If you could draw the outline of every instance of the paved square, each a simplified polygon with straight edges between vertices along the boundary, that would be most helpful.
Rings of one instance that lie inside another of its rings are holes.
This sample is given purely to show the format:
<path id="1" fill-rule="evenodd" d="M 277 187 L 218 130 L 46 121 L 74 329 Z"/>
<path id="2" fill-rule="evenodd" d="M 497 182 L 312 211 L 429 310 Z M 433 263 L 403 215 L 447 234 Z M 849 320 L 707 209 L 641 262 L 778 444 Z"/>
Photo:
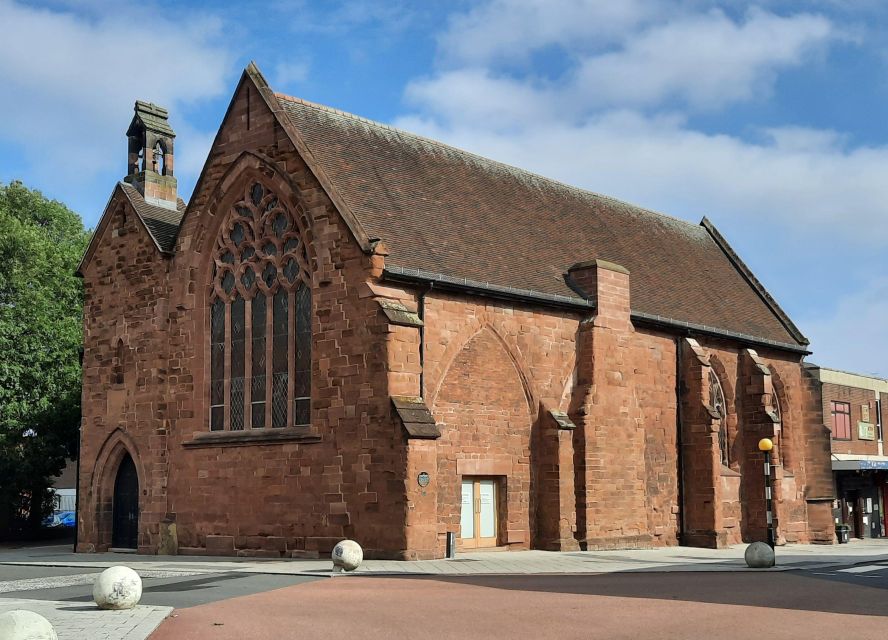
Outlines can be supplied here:
<path id="1" fill-rule="evenodd" d="M 141 605 L 131 610 L 113 611 L 100 610 L 95 605 L 76 602 L 4 598 L 0 600 L 0 613 L 16 609 L 26 609 L 42 615 L 53 625 L 60 640 L 145 640 L 172 611 L 172 607 L 148 606 Z"/>

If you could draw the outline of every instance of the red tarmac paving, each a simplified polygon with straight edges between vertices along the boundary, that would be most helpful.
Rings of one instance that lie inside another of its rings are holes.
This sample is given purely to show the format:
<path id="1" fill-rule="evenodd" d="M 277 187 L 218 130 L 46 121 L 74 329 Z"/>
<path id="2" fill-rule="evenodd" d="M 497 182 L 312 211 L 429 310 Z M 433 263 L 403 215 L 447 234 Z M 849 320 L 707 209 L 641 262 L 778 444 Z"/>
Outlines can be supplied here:
<path id="1" fill-rule="evenodd" d="M 518 576 L 460 579 L 338 577 L 175 611 L 152 636 L 151 640 L 373 639 L 422 638 L 460 639 L 531 638 L 535 640 L 600 639 L 752 639 L 756 640 L 853 638 L 859 640 L 888 638 L 888 590 L 814 579 L 785 573 L 754 574 L 744 573 L 692 574 L 691 573 L 570 576 Z"/>

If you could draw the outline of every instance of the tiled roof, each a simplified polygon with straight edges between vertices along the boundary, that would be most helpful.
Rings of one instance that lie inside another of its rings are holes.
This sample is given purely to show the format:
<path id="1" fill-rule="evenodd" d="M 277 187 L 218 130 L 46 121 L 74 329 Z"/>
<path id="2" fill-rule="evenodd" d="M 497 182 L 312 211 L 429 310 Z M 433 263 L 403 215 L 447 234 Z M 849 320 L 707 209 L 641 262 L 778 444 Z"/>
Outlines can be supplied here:
<path id="1" fill-rule="evenodd" d="M 145 201 L 141 193 L 129 183 L 120 182 L 119 186 L 130 202 L 137 214 L 141 218 L 149 232 L 162 252 L 173 252 L 179 226 L 185 210 L 186 205 L 182 199 L 178 199 L 177 209 L 175 210 L 153 205 Z"/>
<path id="2" fill-rule="evenodd" d="M 576 297 L 563 278 L 571 264 L 598 258 L 614 262 L 630 270 L 632 312 L 787 344 L 805 344 L 804 339 L 725 243 L 706 228 L 628 204 L 618 200 L 573 187 L 397 129 L 291 97 L 276 94 L 288 118 L 324 174 L 371 238 L 380 238 L 391 252 L 385 264 L 403 270 L 414 270 L 485 283 L 493 287 L 526 290 L 554 296 Z"/>

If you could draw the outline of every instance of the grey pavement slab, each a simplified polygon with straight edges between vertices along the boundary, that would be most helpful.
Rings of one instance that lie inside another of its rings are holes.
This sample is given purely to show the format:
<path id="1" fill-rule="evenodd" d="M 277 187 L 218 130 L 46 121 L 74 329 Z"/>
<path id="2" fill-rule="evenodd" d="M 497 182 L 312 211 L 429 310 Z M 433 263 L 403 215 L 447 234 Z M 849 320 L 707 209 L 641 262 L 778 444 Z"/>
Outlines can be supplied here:
<path id="1" fill-rule="evenodd" d="M 403 561 L 366 560 L 355 575 L 463 575 L 638 572 L 761 571 L 748 569 L 743 558 L 746 545 L 737 545 L 726 549 L 704 549 L 688 547 L 673 547 L 652 549 L 575 552 L 522 551 L 518 552 L 477 552 L 460 554 L 453 560 Z M 235 573 L 310 576 L 335 576 L 330 559 L 260 559 L 220 557 L 150 556 L 131 554 L 73 554 L 68 547 L 43 547 L 17 550 L 0 550 L 0 582 L 8 567 L 21 566 L 72 567 L 87 571 L 123 564 L 139 571 L 177 571 L 195 574 L 206 573 Z M 845 545 L 788 545 L 777 548 L 777 570 L 800 569 L 855 564 L 888 560 L 888 539 L 855 541 Z"/>
<path id="2" fill-rule="evenodd" d="M 27 599 L 23 598 L 2 598 L 0 602 L 0 613 L 16 609 L 24 609 L 33 611 L 43 616 L 53 625 L 60 640 L 143 640 L 149 637 L 153 632 L 172 611 L 171 607 L 140 605 L 131 610 L 113 611 L 100 610 L 94 605 L 79 603 Z"/>

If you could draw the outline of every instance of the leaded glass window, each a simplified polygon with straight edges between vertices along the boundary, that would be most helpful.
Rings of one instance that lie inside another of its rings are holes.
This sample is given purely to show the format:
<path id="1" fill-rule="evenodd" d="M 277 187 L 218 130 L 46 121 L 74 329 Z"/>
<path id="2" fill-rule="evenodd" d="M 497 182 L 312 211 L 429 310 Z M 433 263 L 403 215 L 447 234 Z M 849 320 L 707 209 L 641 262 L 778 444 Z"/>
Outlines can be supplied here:
<path id="1" fill-rule="evenodd" d="M 211 309 L 211 379 L 210 402 L 211 408 L 210 425 L 212 430 L 222 430 L 224 426 L 224 377 L 225 349 L 225 319 L 226 309 L 225 304 L 222 300 L 217 298 L 213 303 Z"/>
<path id="2" fill-rule="evenodd" d="M 709 377 L 710 401 L 710 405 L 718 414 L 720 418 L 719 436 L 719 445 L 721 457 L 721 461 L 724 466 L 729 466 L 729 445 L 726 420 L 727 414 L 726 404 L 723 389 L 718 377 L 714 371 L 710 369 Z"/>
<path id="3" fill-rule="evenodd" d="M 310 424 L 311 368 L 311 273 L 302 229 L 298 220 L 271 190 L 259 182 L 248 184 L 242 198 L 231 207 L 219 235 L 214 256 L 214 274 L 210 305 L 210 429 L 215 430 L 237 430 L 287 427 Z"/>
<path id="4" fill-rule="evenodd" d="M 776 423 L 775 428 L 777 432 L 776 444 L 777 462 L 787 468 L 786 450 L 785 445 L 785 433 L 783 422 L 783 416 L 778 394 L 775 392 L 772 396 L 772 411 L 776 419 Z"/>

